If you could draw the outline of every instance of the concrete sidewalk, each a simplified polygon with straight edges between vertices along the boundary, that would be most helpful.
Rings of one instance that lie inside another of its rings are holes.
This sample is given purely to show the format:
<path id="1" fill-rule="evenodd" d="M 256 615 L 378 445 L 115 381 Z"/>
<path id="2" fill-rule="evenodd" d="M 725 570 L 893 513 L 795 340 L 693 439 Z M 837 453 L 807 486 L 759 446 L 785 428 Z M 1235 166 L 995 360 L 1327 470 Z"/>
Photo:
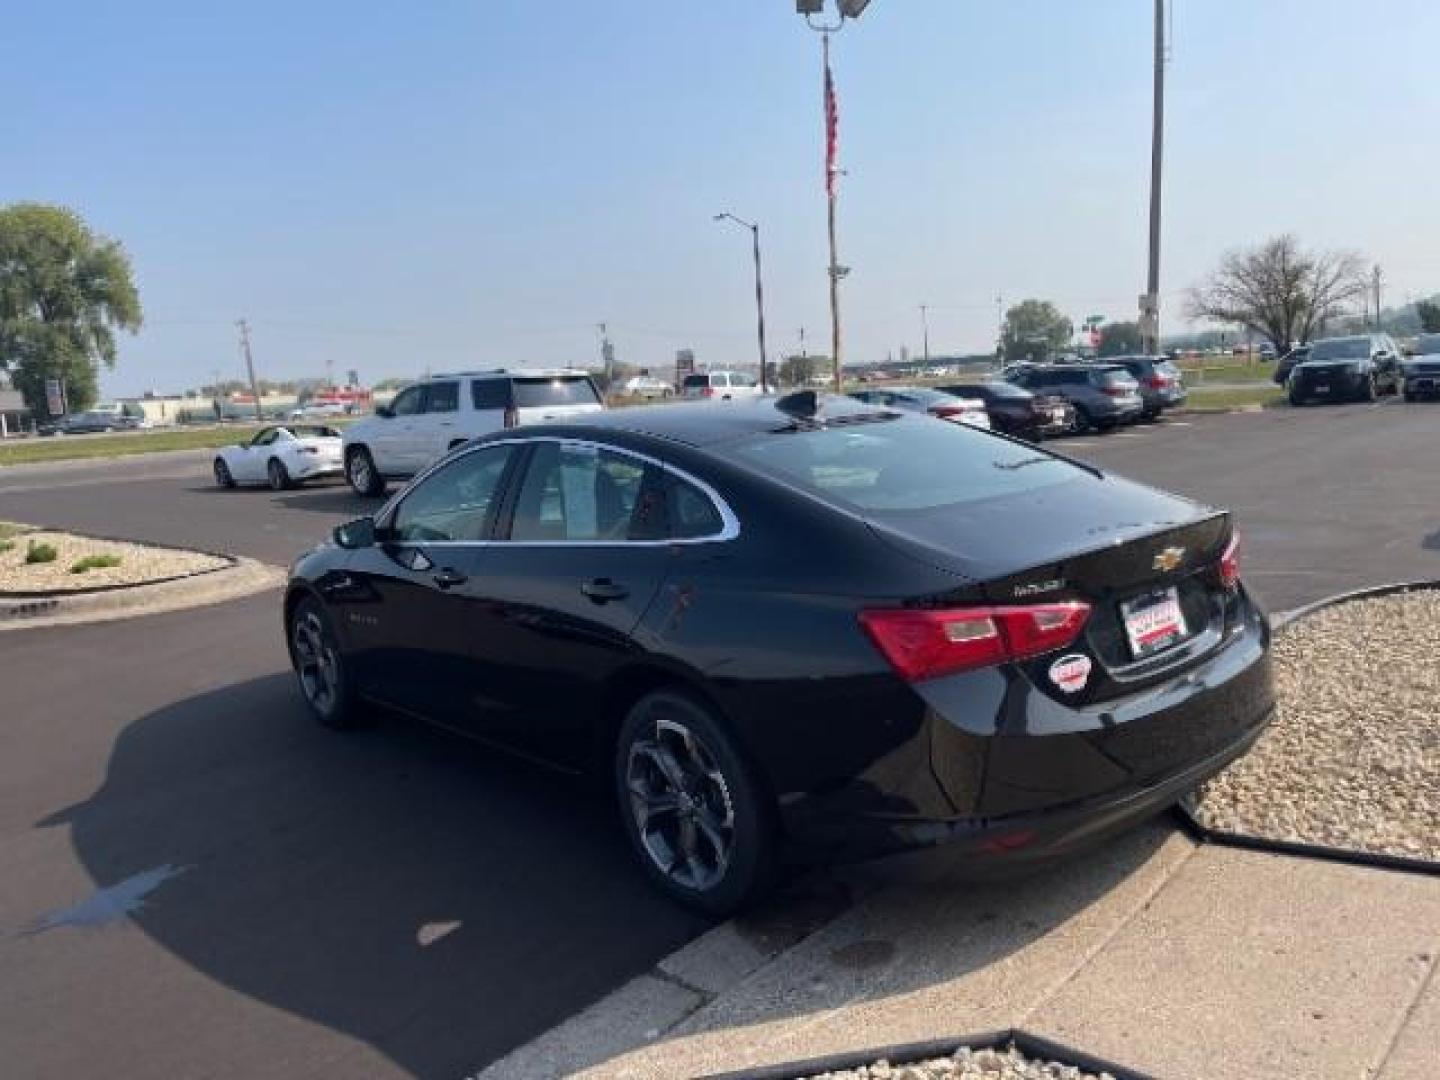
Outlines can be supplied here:
<path id="1" fill-rule="evenodd" d="M 488 1068 L 485 1077 L 686 1077 L 1007 1028 L 1022 1029 L 1142 1072 L 1175 1080 L 1324 1080 L 1428 1080 L 1440 1074 L 1440 982 L 1434 974 L 1440 942 L 1440 879 L 1195 844 L 1158 822 L 1074 865 L 1019 882 L 978 886 L 960 880 L 939 852 L 891 867 L 863 900 L 794 946 L 767 958 L 740 926 L 722 926 L 554 1031 Z"/>

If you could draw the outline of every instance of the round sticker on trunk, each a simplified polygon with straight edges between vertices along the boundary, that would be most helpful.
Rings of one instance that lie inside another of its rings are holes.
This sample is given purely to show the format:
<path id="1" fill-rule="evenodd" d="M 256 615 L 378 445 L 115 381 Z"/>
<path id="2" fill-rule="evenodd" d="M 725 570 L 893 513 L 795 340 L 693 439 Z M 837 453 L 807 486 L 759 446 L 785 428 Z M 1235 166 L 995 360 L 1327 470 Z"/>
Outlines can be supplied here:
<path id="1" fill-rule="evenodd" d="M 1049 676 L 1056 686 L 1065 693 L 1074 693 L 1083 689 L 1087 684 L 1092 668 L 1092 662 L 1088 657 L 1078 654 L 1071 654 L 1056 660 L 1049 669 Z"/>

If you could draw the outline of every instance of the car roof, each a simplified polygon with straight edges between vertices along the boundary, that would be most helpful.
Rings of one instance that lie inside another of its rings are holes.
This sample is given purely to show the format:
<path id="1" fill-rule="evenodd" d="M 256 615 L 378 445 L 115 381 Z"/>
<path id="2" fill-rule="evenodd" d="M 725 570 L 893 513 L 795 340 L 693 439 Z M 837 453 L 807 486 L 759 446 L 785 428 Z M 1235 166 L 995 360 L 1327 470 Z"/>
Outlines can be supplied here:
<path id="1" fill-rule="evenodd" d="M 746 436 L 773 432 L 791 425 L 795 418 L 776 406 L 782 399 L 771 395 L 743 401 L 666 404 L 607 410 L 586 415 L 562 425 L 535 425 L 505 432 L 508 437 L 589 431 L 626 433 L 662 439 L 699 448 L 716 445 Z M 895 415 L 894 411 L 868 405 L 844 395 L 816 394 L 817 415 L 821 418 L 864 414 Z"/>
<path id="2" fill-rule="evenodd" d="M 536 378 L 589 376 L 584 369 L 570 368 L 501 368 L 435 373 L 419 380 L 413 385 L 417 385 L 443 379 L 468 378 Z"/>

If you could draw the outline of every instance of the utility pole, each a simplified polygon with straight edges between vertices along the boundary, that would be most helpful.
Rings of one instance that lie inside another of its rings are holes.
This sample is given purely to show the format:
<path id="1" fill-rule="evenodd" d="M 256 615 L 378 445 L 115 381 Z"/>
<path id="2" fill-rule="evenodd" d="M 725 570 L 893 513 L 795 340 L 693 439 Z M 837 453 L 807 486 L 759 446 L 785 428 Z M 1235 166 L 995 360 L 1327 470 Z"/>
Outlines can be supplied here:
<path id="1" fill-rule="evenodd" d="M 837 109 L 830 60 L 830 31 L 824 31 L 822 35 L 824 78 L 824 100 L 826 116 L 827 146 L 827 230 L 829 254 L 828 270 L 834 392 L 838 395 L 842 390 L 843 357 L 839 301 L 839 282 L 845 271 L 838 263 L 836 228 L 837 196 L 836 186 L 838 167 L 835 160 L 836 149 Z"/>
<path id="2" fill-rule="evenodd" d="M 607 395 L 613 392 L 613 387 L 611 387 L 613 359 L 613 347 L 607 335 L 608 326 L 607 322 L 601 322 L 596 325 L 600 335 L 601 357 Z"/>
<path id="3" fill-rule="evenodd" d="M 1372 273 L 1374 300 L 1374 326 L 1377 331 L 1382 330 L 1381 319 L 1381 307 L 1383 272 L 1381 267 L 1377 264 L 1373 269 Z"/>
<path id="4" fill-rule="evenodd" d="M 257 420 L 263 422 L 264 417 L 259 386 L 256 378 L 251 351 L 250 337 L 248 323 L 244 317 L 237 321 L 251 389 L 254 400 L 255 411 Z"/>
<path id="5" fill-rule="evenodd" d="M 1143 352 L 1148 355 L 1157 355 L 1160 349 L 1159 308 L 1164 111 L 1166 50 L 1165 45 L 1165 0 L 1154 0 L 1154 99 L 1152 125 L 1151 181 L 1149 215 L 1149 257 L 1146 295 L 1141 300 L 1140 320 Z"/>
<path id="6" fill-rule="evenodd" d="M 928 368 L 930 364 L 930 354 L 928 334 L 928 305 L 921 304 L 919 308 L 922 320 L 922 340 L 924 360 L 925 366 Z"/>
<path id="7" fill-rule="evenodd" d="M 758 222 L 750 222 L 740 218 L 729 212 L 723 212 L 714 216 L 715 221 L 727 220 L 750 231 L 752 235 L 752 245 L 755 281 L 755 291 L 757 314 L 757 326 L 760 366 L 760 386 L 762 394 L 769 393 L 767 369 L 768 365 L 765 332 L 761 253 Z"/>

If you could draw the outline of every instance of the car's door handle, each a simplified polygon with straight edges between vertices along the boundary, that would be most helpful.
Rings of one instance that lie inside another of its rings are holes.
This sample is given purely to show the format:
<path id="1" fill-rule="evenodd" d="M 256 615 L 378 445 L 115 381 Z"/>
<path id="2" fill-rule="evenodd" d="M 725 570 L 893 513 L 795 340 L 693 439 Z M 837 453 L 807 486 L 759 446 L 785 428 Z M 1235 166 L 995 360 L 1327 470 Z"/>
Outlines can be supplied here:
<path id="1" fill-rule="evenodd" d="M 580 590 L 595 603 L 602 604 L 611 601 L 625 599 L 629 594 L 628 588 L 607 578 L 597 578 L 582 585 Z"/>
<path id="2" fill-rule="evenodd" d="M 448 589 L 466 583 L 468 576 L 448 566 L 439 570 L 433 577 L 435 584 L 442 589 Z"/>

